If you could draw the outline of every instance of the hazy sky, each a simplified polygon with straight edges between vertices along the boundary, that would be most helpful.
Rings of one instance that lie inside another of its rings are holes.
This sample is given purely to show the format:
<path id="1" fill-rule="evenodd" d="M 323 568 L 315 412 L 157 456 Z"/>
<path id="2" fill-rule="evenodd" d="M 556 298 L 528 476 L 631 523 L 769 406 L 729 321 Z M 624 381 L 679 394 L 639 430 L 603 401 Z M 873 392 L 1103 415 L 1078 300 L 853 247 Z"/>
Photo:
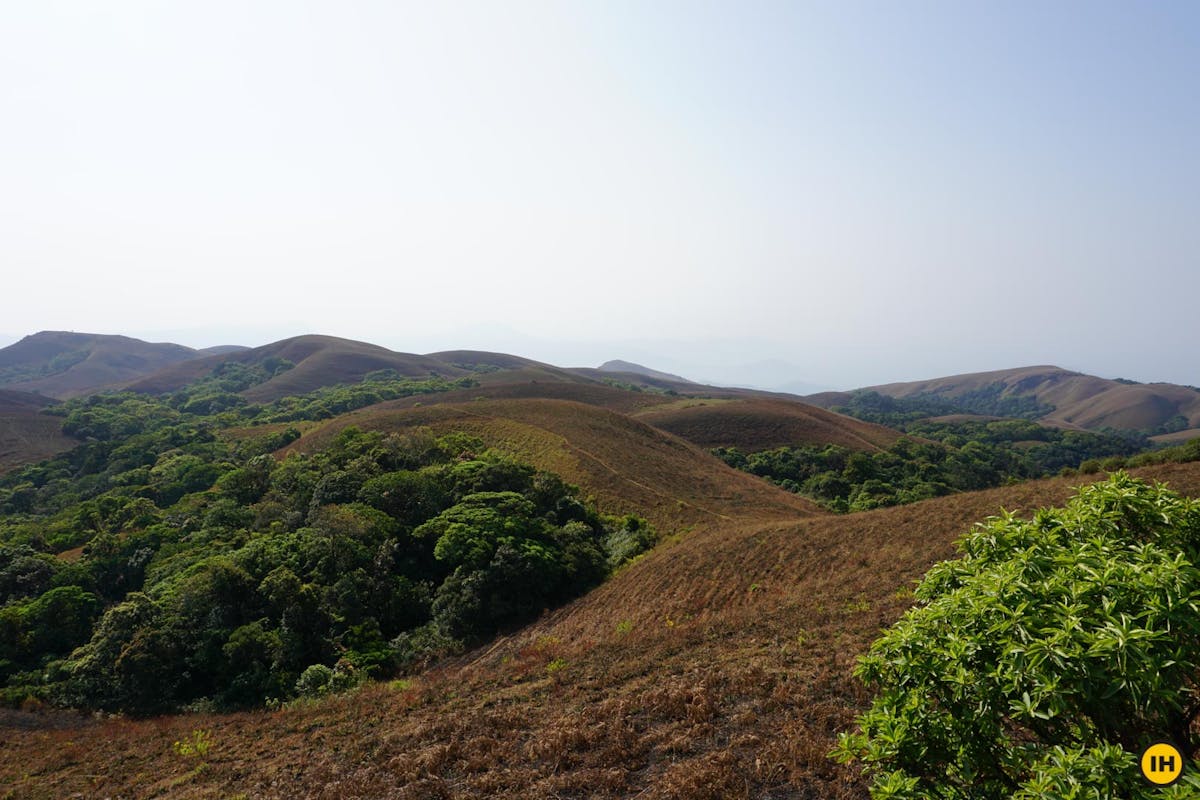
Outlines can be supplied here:
<path id="1" fill-rule="evenodd" d="M 307 331 L 334 334 L 419 352 L 452 347 L 508 350 L 569 365 L 626 357 L 716 380 L 849 386 L 1046 362 L 1104 375 L 1199 384 L 1200 226 L 1200 5 L 1194 3 L 746 2 L 445 3 L 351 2 L 4 2 L 0 11 L 0 333 L 16 337 L 44 328 L 119 333 L 201 346 L 229 342 L 258 344 Z"/>

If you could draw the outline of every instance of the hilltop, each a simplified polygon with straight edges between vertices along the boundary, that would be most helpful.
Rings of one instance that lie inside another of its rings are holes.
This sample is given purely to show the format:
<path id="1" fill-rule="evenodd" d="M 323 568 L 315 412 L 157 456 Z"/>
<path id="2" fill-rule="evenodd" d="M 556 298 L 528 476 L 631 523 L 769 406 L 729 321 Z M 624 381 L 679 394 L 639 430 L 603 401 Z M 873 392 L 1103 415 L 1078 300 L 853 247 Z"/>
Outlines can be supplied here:
<path id="1" fill-rule="evenodd" d="M 1111 380 L 1050 366 L 1034 366 L 1014 369 L 965 374 L 927 380 L 869 386 L 861 390 L 895 398 L 913 400 L 931 399 L 965 404 L 961 410 L 989 415 L 989 406 L 1002 410 L 1005 403 L 1024 402 L 1030 417 L 1044 424 L 1058 427 L 1095 430 L 1109 428 L 1155 434 L 1176 434 L 1184 430 L 1200 436 L 1200 389 L 1168 383 L 1140 383 L 1124 380 Z M 804 397 L 806 401 L 827 408 L 846 404 L 850 397 L 848 392 L 827 392 Z"/>
<path id="2" fill-rule="evenodd" d="M 57 331 L 44 331 L 26 337 L 0 350 L 0 385 L 12 389 L 34 392 L 61 399 L 78 396 L 116 387 L 171 365 L 201 357 L 204 353 L 182 345 L 167 343 L 149 343 L 131 337 Z"/>
<path id="3" fill-rule="evenodd" d="M 737 397 L 709 399 L 687 399 L 646 409 L 637 413 L 637 418 L 707 448 L 731 446 L 750 451 L 805 444 L 834 444 L 854 450 L 879 450 L 894 443 L 901 437 L 898 432 L 882 426 L 860 421 L 807 404 L 782 399 Z"/>
<path id="4" fill-rule="evenodd" d="M 657 379 L 657 380 L 678 383 L 693 383 L 687 379 L 680 376 L 653 369 L 636 363 L 620 360 L 610 360 L 600 365 L 597 369 L 602 372 L 622 373 Z"/>

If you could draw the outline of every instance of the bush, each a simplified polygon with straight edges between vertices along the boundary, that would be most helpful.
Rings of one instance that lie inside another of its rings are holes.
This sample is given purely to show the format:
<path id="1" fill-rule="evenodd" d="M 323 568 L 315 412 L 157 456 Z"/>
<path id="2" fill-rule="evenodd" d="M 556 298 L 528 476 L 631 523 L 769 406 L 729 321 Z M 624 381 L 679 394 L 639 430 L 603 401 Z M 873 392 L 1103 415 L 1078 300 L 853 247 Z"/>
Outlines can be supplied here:
<path id="1" fill-rule="evenodd" d="M 295 692 L 302 697 L 313 698 L 323 695 L 328 692 L 333 680 L 333 669 L 323 664 L 313 664 L 305 669 L 295 684 Z"/>
<path id="2" fill-rule="evenodd" d="M 964 558 L 934 566 L 917 589 L 918 604 L 861 658 L 856 674 L 879 692 L 870 709 L 858 719 L 858 730 L 842 736 L 834 755 L 845 761 L 861 760 L 872 777 L 874 798 L 1127 797 L 1180 797 L 1193 790 L 1182 784 L 1165 793 L 1141 783 L 1134 755 L 1154 740 L 1172 739 L 1189 755 L 1196 747 L 1190 724 L 1200 711 L 1196 690 L 1200 652 L 1200 503 L 1118 473 L 1107 481 L 1083 489 L 1064 509 L 1043 510 L 1027 521 L 1006 515 L 982 523 L 960 543 Z"/>

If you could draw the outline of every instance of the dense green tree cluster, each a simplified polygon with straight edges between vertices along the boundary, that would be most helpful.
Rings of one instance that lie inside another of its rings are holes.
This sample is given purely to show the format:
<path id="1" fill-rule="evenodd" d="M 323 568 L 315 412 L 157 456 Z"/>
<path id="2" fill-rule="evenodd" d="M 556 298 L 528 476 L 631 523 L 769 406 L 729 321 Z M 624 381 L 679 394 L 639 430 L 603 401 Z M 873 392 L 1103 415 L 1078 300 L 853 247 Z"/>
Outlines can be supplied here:
<path id="1" fill-rule="evenodd" d="M 858 718 L 857 730 L 842 736 L 835 756 L 863 762 L 873 780 L 872 797 L 914 800 L 983 800 L 1007 798 L 1135 798 L 1200 796 L 1200 780 L 1185 772 L 1182 783 L 1166 790 L 1145 784 L 1136 765 L 1139 752 L 1154 741 L 1171 740 L 1190 758 L 1198 745 L 1193 722 L 1200 713 L 1200 503 L 1118 473 L 1106 482 L 1084 488 L 1065 508 L 1039 511 L 1030 521 L 1004 515 L 977 526 L 960 544 L 963 558 L 934 566 L 915 591 L 919 602 L 862 657 L 856 673 L 878 694 L 869 710 Z"/>
<path id="2" fill-rule="evenodd" d="M 330 447 L 316 454 L 209 461 L 198 455 L 165 453 L 133 483 L 61 509 L 44 522 L 77 528 L 86 543 L 77 561 L 48 555 L 36 535 L 16 543 L 31 522 L 9 527 L 0 560 L 0 673 L 10 701 L 30 694 L 73 706 L 151 712 L 202 704 L 228 708 L 284 699 L 356 676 L 394 673 L 427 654 L 429 648 L 453 648 L 532 618 L 598 584 L 615 566 L 651 546 L 654 535 L 639 518 L 603 518 L 560 479 L 506 458 L 463 436 L 390 435 L 347 429 Z"/>
<path id="3" fill-rule="evenodd" d="M 895 398 L 866 390 L 855 390 L 844 405 L 833 407 L 834 411 L 879 424 L 901 428 L 907 423 L 926 418 L 956 414 L 971 414 L 1015 418 L 1036 419 L 1053 411 L 1055 406 L 1039 403 L 1034 397 L 1026 395 L 1005 395 L 1006 385 L 998 382 L 951 397 L 937 393 L 925 393 L 902 398 Z"/>
<path id="4" fill-rule="evenodd" d="M 788 447 L 747 454 L 733 448 L 717 448 L 713 453 L 732 466 L 766 478 L 794 492 L 798 492 L 840 511 L 856 511 L 911 502 L 952 493 L 998 486 L 1011 481 L 1038 477 L 1077 467 L 1087 459 L 1128 455 L 1139 450 L 1138 444 L 1126 438 L 1097 433 L 1051 429 L 1026 420 L 1014 419 L 988 422 L 937 423 L 926 421 L 908 422 L 909 435 L 883 451 L 857 452 L 836 445 Z"/>

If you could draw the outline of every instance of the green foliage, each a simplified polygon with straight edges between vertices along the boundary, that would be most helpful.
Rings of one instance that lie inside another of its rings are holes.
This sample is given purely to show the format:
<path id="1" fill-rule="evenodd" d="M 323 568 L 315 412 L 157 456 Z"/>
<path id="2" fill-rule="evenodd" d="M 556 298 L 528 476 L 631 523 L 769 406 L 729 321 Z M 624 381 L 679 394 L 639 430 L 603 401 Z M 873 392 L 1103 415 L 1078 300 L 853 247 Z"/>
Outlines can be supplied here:
<path id="1" fill-rule="evenodd" d="M 917 501 L 956 492 L 989 488 L 1010 482 L 1048 475 L 1077 466 L 1089 458 L 1122 456 L 1138 451 L 1139 443 L 1123 437 L 1087 432 L 1050 429 L 1029 421 L 1015 419 L 986 422 L 938 423 L 920 421 L 907 423 L 909 435 L 882 452 L 855 452 L 835 445 L 787 447 L 745 455 L 735 448 L 718 448 L 712 452 L 732 466 L 766 478 L 789 490 L 801 493 L 837 511 L 859 511 Z"/>
<path id="2" fill-rule="evenodd" d="M 206 758 L 211 746 L 211 737 L 209 731 L 202 729 L 194 729 L 189 737 L 173 742 L 173 749 L 176 754 L 186 758 L 194 758 L 201 760 Z"/>
<path id="3" fill-rule="evenodd" d="M 1178 446 L 1149 451 L 1126 457 L 1116 456 L 1103 459 L 1090 459 L 1080 464 L 1079 471 L 1085 474 L 1092 474 L 1102 469 L 1110 471 L 1166 463 L 1184 463 L 1200 460 L 1200 436 Z"/>
<path id="4" fill-rule="evenodd" d="M 999 382 L 951 397 L 940 393 L 925 393 L 903 398 L 894 398 L 871 391 L 861 390 L 853 392 L 846 405 L 831 409 L 867 421 L 890 426 L 898 426 L 923 418 L 955 414 L 971 414 L 1014 418 L 1035 419 L 1045 416 L 1054 410 L 1054 405 L 1039 404 L 1034 396 L 1011 393 L 1004 383 Z"/>
<path id="5" fill-rule="evenodd" d="M 918 604 L 861 657 L 856 674 L 877 693 L 871 708 L 858 719 L 858 730 L 841 736 L 835 755 L 842 760 L 861 760 L 873 781 L 872 796 L 879 798 L 1131 797 L 1195 796 L 1195 787 L 1180 786 L 1165 794 L 1144 784 L 1135 769 L 1136 753 L 1156 739 L 1172 739 L 1191 754 L 1197 745 L 1190 724 L 1200 711 L 1196 682 L 1200 657 L 1200 504 L 1121 474 L 1085 488 L 1064 508 L 1039 511 L 1031 521 L 1005 514 L 981 524 L 959 543 L 964 557 L 934 566 L 917 589 Z"/>

